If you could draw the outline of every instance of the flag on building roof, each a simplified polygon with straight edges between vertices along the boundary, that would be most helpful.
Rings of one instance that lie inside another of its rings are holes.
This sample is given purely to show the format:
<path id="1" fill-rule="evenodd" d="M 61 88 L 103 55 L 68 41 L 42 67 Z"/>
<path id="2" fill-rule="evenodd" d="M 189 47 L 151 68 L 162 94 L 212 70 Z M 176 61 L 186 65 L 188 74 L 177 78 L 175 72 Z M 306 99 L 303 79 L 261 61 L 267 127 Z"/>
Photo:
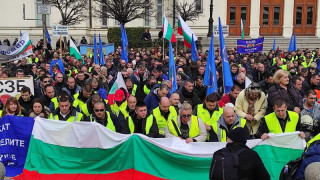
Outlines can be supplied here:
<path id="1" fill-rule="evenodd" d="M 207 87 L 207 95 L 209 95 L 213 93 L 218 91 L 217 79 L 216 74 L 215 57 L 214 45 L 213 44 L 214 38 L 215 37 L 211 36 L 211 40 L 209 48 L 208 56 L 207 61 L 206 68 L 204 76 L 204 80 L 203 82 Z"/>
<path id="2" fill-rule="evenodd" d="M 152 138 L 139 134 L 133 134 L 131 135 L 116 133 L 95 122 L 77 122 L 71 123 L 63 121 L 59 121 L 36 118 L 33 129 L 28 153 L 24 167 L 23 174 L 14 179 L 26 180 L 30 179 L 35 180 L 39 180 L 44 179 L 49 180 L 102 179 L 124 179 L 128 180 L 141 179 L 161 180 L 166 179 L 182 180 L 191 179 L 208 179 L 213 152 L 225 147 L 226 143 L 217 142 L 205 143 L 201 144 L 201 149 L 197 143 L 185 143 L 185 140 L 178 138 Z M 270 138 L 263 141 L 259 139 L 247 141 L 247 146 L 257 152 L 261 158 L 272 180 L 278 180 L 281 170 L 287 162 L 301 156 L 305 144 L 304 140 L 299 137 L 297 132 L 274 135 L 270 134 Z"/>
<path id="3" fill-rule="evenodd" d="M 194 41 L 198 40 L 197 39 L 197 36 L 196 36 L 185 22 L 181 17 L 179 14 L 178 19 L 178 33 L 184 37 L 184 42 L 185 46 L 188 46 L 186 47 L 191 48 L 192 38 L 192 34 L 194 37 Z"/>
<path id="4" fill-rule="evenodd" d="M 164 15 L 163 17 L 163 37 L 169 41 L 172 42 L 176 42 L 176 39 L 172 28 L 168 21 L 168 20 Z"/>

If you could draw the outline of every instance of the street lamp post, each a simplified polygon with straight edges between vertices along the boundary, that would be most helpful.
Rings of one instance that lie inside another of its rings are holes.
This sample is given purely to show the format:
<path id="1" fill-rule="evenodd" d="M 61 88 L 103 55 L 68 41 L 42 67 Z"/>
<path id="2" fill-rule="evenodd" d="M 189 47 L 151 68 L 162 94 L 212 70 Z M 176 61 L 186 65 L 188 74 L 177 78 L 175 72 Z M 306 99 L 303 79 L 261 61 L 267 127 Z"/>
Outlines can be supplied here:
<path id="1" fill-rule="evenodd" d="M 211 0 L 210 3 L 210 16 L 208 21 L 209 23 L 209 27 L 207 37 L 211 37 L 213 34 L 213 20 L 212 16 L 213 10 L 213 0 Z"/>

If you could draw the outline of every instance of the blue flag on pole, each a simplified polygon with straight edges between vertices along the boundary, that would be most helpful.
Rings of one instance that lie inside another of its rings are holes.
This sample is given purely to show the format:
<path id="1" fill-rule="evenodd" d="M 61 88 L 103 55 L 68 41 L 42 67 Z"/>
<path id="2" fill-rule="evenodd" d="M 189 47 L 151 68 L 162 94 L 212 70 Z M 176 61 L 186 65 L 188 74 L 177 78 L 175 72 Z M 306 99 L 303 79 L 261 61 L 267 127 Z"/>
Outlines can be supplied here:
<path id="1" fill-rule="evenodd" d="M 273 50 L 276 51 L 276 42 L 274 37 L 273 46 Z"/>
<path id="2" fill-rule="evenodd" d="M 103 50 L 103 48 L 101 38 L 99 33 L 99 53 L 100 63 L 101 65 L 105 65 L 104 55 Z"/>
<path id="3" fill-rule="evenodd" d="M 20 29 L 20 38 L 22 35 L 22 33 Z"/>
<path id="4" fill-rule="evenodd" d="M 289 47 L 288 50 L 289 52 L 293 51 L 294 46 L 293 45 L 293 34 L 290 39 Z"/>
<path id="5" fill-rule="evenodd" d="M 96 34 L 94 34 L 94 62 L 95 64 L 99 64 L 99 61 L 97 55 L 97 47 Z"/>
<path id="6" fill-rule="evenodd" d="M 230 69 L 229 62 L 227 55 L 224 39 L 221 22 L 220 16 L 219 18 L 219 30 L 220 48 L 220 54 L 222 59 L 223 71 L 224 90 L 225 93 L 229 93 L 233 85 L 233 82 Z"/>
<path id="7" fill-rule="evenodd" d="M 46 29 L 46 37 L 48 41 L 49 44 L 51 44 L 51 38 L 49 34 L 47 27 Z"/>
<path id="8" fill-rule="evenodd" d="M 124 27 L 122 23 L 121 25 L 121 36 L 122 48 L 121 55 L 121 59 L 126 61 L 127 64 L 128 62 L 128 56 L 127 51 L 128 41 L 125 28 Z"/>
<path id="9" fill-rule="evenodd" d="M 204 86 L 205 84 L 208 88 L 207 89 L 207 95 L 209 95 L 213 93 L 213 92 L 217 92 L 218 88 L 217 83 L 216 70 L 215 61 L 214 46 L 213 44 L 214 38 L 215 37 L 211 36 L 211 40 L 209 48 L 209 52 L 207 60 L 206 68 L 204 76 Z"/>
<path id="10" fill-rule="evenodd" d="M 195 43 L 193 34 L 192 33 L 192 37 L 191 50 L 191 57 L 192 61 L 197 61 L 199 58 L 196 45 Z"/>
<path id="11" fill-rule="evenodd" d="M 176 71 L 174 57 L 173 53 L 172 44 L 170 40 L 169 43 L 169 78 L 172 83 L 172 87 L 170 91 L 170 93 L 172 93 L 176 91 L 178 89 L 176 75 Z"/>
<path id="12" fill-rule="evenodd" d="M 297 50 L 296 45 L 296 35 L 294 33 L 293 46 L 293 50 L 296 51 Z"/>

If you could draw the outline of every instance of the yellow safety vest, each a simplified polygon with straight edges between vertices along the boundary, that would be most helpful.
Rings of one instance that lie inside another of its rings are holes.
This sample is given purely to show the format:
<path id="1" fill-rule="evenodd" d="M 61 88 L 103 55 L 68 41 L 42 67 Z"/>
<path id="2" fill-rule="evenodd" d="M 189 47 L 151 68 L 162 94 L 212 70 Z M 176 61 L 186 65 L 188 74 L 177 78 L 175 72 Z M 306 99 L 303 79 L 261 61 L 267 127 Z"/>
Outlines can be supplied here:
<path id="1" fill-rule="evenodd" d="M 319 134 L 315 136 L 315 137 L 308 141 L 307 146 L 308 149 L 310 145 L 314 142 L 318 140 L 320 140 L 320 132 Z"/>
<path id="2" fill-rule="evenodd" d="M 125 110 L 127 106 L 127 101 L 124 101 L 120 106 L 120 107 L 115 103 L 112 105 L 110 107 L 113 113 L 118 116 L 121 109 L 124 109 Z"/>
<path id="3" fill-rule="evenodd" d="M 129 116 L 129 112 L 125 109 L 120 109 L 120 110 L 124 116 L 124 118 L 127 118 Z"/>
<path id="4" fill-rule="evenodd" d="M 275 113 L 274 111 L 273 113 L 271 113 L 266 116 L 265 115 L 265 120 L 270 134 L 271 133 L 277 134 L 284 133 L 282 130 L 282 129 Z M 288 111 L 288 114 L 290 119 L 291 120 L 287 121 L 285 129 L 285 133 L 290 132 L 294 132 L 296 131 L 296 127 L 299 119 L 299 115 L 295 112 L 291 111 Z"/>
<path id="5" fill-rule="evenodd" d="M 146 125 L 145 129 L 146 135 L 148 135 L 150 131 L 150 129 L 153 123 L 153 118 L 148 118 L 151 116 L 149 116 L 146 121 Z M 130 132 L 130 134 L 133 134 L 135 130 L 135 126 L 133 121 L 131 117 L 129 116 L 128 115 L 128 120 Z"/>
<path id="6" fill-rule="evenodd" d="M 133 96 L 135 96 L 136 95 L 137 85 L 135 84 L 134 83 L 133 88 L 131 94 Z"/>
<path id="7" fill-rule="evenodd" d="M 307 62 L 305 61 L 300 64 L 302 64 L 304 68 L 308 68 L 311 64 L 313 62 L 312 58 L 307 65 Z"/>
<path id="8" fill-rule="evenodd" d="M 189 132 L 189 138 L 193 138 L 199 136 L 200 134 L 200 130 L 199 126 L 198 117 L 193 115 L 192 115 L 191 119 L 191 123 L 189 129 L 190 127 Z M 178 137 L 178 133 L 174 127 L 174 126 L 171 120 L 170 122 L 169 120 L 168 124 L 168 128 L 170 132 L 174 135 Z M 177 126 L 179 133 L 180 135 L 181 133 L 180 128 Z"/>
<path id="9" fill-rule="evenodd" d="M 71 123 L 73 122 L 77 122 L 81 121 L 81 120 L 83 116 L 83 114 L 78 112 L 76 112 L 76 116 L 70 116 L 66 121 Z M 49 118 L 49 119 L 58 120 L 59 120 L 59 116 L 57 115 L 53 115 L 51 112 Z"/>
<path id="10" fill-rule="evenodd" d="M 218 111 L 214 111 L 210 119 L 210 114 L 208 110 L 206 109 L 204 109 L 203 104 L 199 104 L 197 108 L 197 117 L 198 117 L 206 124 L 210 126 L 214 124 L 218 121 L 220 117 L 223 113 L 223 109 L 221 108 L 220 107 Z M 217 105 L 218 107 L 218 104 Z"/>
<path id="11" fill-rule="evenodd" d="M 143 89 L 145 94 L 148 95 L 150 92 L 150 90 L 145 84 Z"/>
<path id="12" fill-rule="evenodd" d="M 160 107 L 159 106 L 153 110 L 153 115 L 149 115 L 152 116 L 154 116 L 156 120 L 158 127 L 159 130 L 159 134 L 163 135 L 165 134 L 165 130 L 167 127 L 168 123 L 172 118 L 175 122 L 177 119 L 177 113 L 174 107 L 172 106 L 169 107 L 169 110 L 170 112 L 168 116 L 168 119 L 166 119 L 162 116 L 160 111 Z"/>
<path id="13" fill-rule="evenodd" d="M 220 127 L 218 122 L 216 122 L 212 127 L 214 131 L 217 135 L 219 143 L 220 142 L 225 142 L 227 141 L 227 137 L 226 130 L 221 128 Z M 238 127 L 242 127 L 243 128 L 246 124 L 246 120 L 242 118 L 240 118 L 240 122 L 238 122 L 238 124 L 231 129 L 234 129 Z"/>
<path id="14" fill-rule="evenodd" d="M 81 113 L 82 113 L 87 116 L 91 115 L 90 114 L 89 112 L 87 103 L 85 104 L 84 105 L 79 107 Z M 108 104 L 108 100 L 104 100 L 106 104 Z"/>
<path id="15" fill-rule="evenodd" d="M 57 97 L 55 97 L 51 99 L 51 103 L 52 101 L 54 105 L 54 109 L 56 109 L 60 106 L 59 105 Z"/>
<path id="16" fill-rule="evenodd" d="M 115 132 L 115 130 L 116 132 L 115 127 L 111 119 L 110 114 L 108 111 L 106 111 L 107 115 L 107 123 L 106 128 L 107 128 L 112 131 Z M 95 119 L 94 120 L 91 113 L 90 118 L 90 122 L 94 122 L 92 121 L 96 122 Z"/>
<path id="17" fill-rule="evenodd" d="M 34 63 L 32 62 L 32 58 L 30 57 L 29 56 L 28 60 L 30 64 Z M 37 56 L 35 59 L 35 62 L 36 64 L 39 60 Z"/>
<path id="18" fill-rule="evenodd" d="M 274 66 L 276 63 L 276 58 L 273 58 L 273 62 L 272 66 Z M 282 58 L 281 57 L 281 61 L 285 63 L 286 61 L 286 59 Z"/>

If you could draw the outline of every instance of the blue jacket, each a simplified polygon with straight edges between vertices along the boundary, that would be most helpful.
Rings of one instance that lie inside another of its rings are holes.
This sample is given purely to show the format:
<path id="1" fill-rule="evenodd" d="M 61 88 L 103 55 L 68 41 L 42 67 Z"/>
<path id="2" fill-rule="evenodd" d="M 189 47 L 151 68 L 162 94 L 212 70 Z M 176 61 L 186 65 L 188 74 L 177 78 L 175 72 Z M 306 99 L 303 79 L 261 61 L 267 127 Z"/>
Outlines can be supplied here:
<path id="1" fill-rule="evenodd" d="M 160 98 L 157 93 L 160 88 L 159 85 L 160 84 L 156 84 L 152 90 L 150 92 L 145 98 L 144 101 L 147 107 L 147 109 L 149 113 L 154 109 L 159 106 L 159 102 Z"/>
<path id="2" fill-rule="evenodd" d="M 296 177 L 295 178 L 299 180 L 303 180 L 305 179 L 304 175 L 306 167 L 310 164 L 314 162 L 320 162 L 320 143 L 316 144 L 315 144 L 308 148 L 307 152 L 305 153 L 305 157 L 301 164 L 296 173 Z"/>

